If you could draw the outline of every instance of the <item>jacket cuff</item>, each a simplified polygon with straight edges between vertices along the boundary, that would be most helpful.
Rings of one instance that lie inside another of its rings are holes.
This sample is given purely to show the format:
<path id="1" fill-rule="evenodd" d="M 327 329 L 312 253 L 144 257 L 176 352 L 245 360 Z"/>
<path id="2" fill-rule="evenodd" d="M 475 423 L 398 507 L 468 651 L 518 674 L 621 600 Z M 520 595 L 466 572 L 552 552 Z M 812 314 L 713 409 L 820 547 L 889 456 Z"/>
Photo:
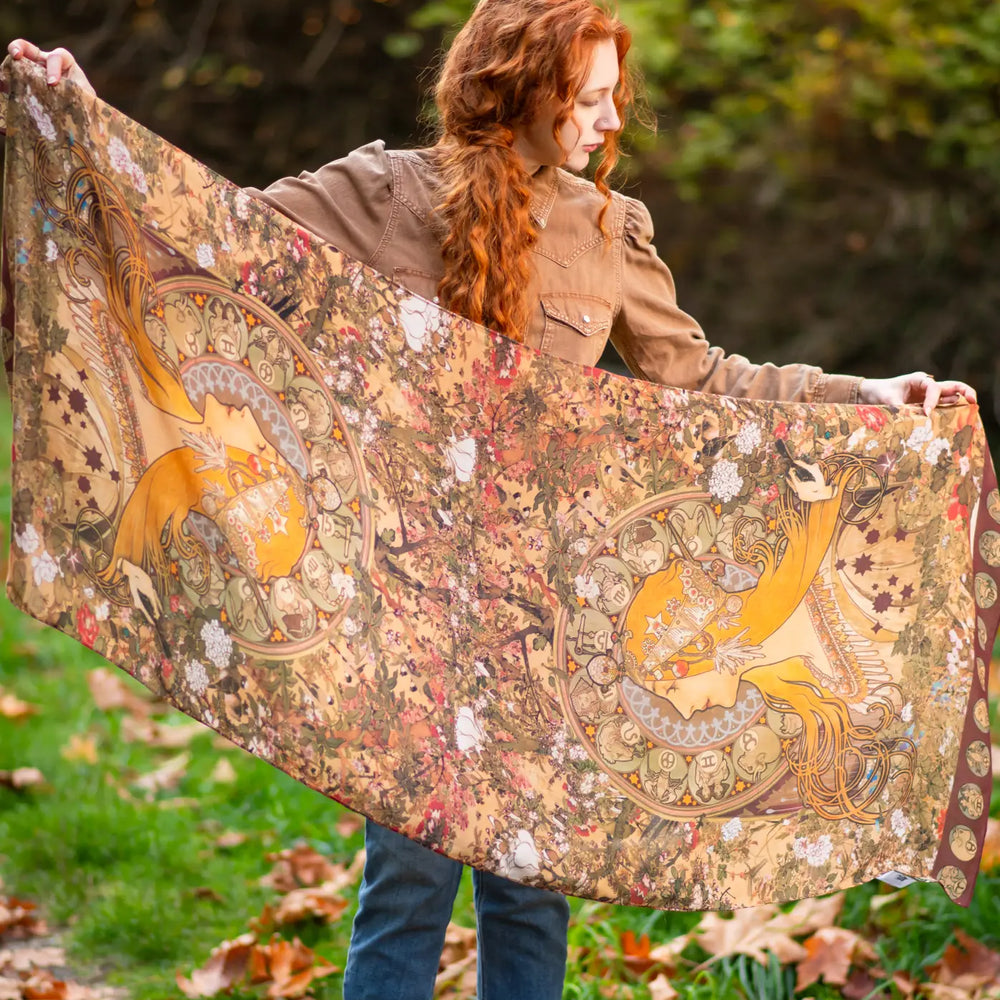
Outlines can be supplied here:
<path id="1" fill-rule="evenodd" d="M 822 402 L 856 404 L 860 402 L 860 386 L 862 381 L 861 377 L 845 375 L 824 373 L 817 381 L 812 392 L 810 402 Z"/>

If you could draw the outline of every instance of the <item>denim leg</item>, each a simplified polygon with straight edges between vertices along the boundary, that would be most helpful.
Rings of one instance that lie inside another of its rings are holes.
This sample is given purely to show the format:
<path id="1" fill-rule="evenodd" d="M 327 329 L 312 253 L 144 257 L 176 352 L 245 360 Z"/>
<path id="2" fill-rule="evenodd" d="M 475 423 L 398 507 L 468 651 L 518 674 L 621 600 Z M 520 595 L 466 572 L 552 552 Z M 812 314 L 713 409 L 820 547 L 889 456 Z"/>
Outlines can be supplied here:
<path id="1" fill-rule="evenodd" d="M 472 873 L 476 904 L 478 963 L 477 1000 L 562 1000 L 565 974 L 569 906 L 565 897 L 556 893 L 517 883 L 493 874 L 476 870 Z"/>
<path id="2" fill-rule="evenodd" d="M 367 855 L 343 982 L 343 1000 L 431 1000 L 443 945 L 463 867 L 399 834 L 370 822 L 366 822 L 365 841 Z"/>

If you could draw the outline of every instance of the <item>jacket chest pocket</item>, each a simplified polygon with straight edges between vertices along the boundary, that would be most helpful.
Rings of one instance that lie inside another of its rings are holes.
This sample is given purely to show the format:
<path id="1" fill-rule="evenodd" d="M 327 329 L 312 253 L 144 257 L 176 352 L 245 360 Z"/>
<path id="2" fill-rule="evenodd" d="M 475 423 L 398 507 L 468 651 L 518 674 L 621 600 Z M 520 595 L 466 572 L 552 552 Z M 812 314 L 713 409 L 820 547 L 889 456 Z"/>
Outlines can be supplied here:
<path id="1" fill-rule="evenodd" d="M 558 292 L 545 294 L 540 297 L 544 320 L 544 324 L 540 346 L 541 351 L 581 364 L 594 366 L 600 357 L 610 333 L 612 317 L 612 307 L 610 302 L 598 296 L 569 292 L 565 293 Z"/>
<path id="2" fill-rule="evenodd" d="M 391 277 L 394 283 L 401 285 L 408 291 L 432 301 L 436 300 L 440 275 L 435 275 L 429 271 L 410 267 L 398 266 L 392 268 Z"/>

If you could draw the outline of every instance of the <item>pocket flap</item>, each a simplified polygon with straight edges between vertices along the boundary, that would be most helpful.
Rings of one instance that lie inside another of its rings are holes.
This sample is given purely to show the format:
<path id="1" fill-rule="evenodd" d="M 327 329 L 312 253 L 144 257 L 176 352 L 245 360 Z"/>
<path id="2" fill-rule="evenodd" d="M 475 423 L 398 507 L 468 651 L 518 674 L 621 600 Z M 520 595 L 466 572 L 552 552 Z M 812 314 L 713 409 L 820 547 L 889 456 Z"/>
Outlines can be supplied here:
<path id="1" fill-rule="evenodd" d="M 550 293 L 541 296 L 541 304 L 547 319 L 556 321 L 571 328 L 584 337 L 607 332 L 611 324 L 611 303 L 595 296 L 572 293 Z"/>

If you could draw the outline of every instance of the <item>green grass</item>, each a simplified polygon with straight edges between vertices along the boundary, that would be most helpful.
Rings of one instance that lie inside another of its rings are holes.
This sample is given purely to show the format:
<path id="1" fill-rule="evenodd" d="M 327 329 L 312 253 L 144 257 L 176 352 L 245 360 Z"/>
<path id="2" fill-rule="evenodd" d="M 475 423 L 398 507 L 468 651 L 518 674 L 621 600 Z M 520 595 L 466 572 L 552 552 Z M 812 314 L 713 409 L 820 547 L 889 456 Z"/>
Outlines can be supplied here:
<path id="1" fill-rule="evenodd" d="M 17 722 L 0 718 L 0 769 L 34 765 L 48 778 L 45 789 L 18 793 L 0 788 L 0 870 L 4 892 L 37 902 L 51 925 L 61 932 L 77 970 L 123 987 L 137 1000 L 180 996 L 173 977 L 204 963 L 213 945 L 247 931 L 247 924 L 275 894 L 258 883 L 271 867 L 266 853 L 304 841 L 336 861 L 349 863 L 363 843 L 360 831 L 342 835 L 336 827 L 347 811 L 266 764 L 234 749 L 221 749 L 209 731 L 195 739 L 187 772 L 177 787 L 149 802 L 120 794 L 132 777 L 152 770 L 171 753 L 122 739 L 122 713 L 97 711 L 86 685 L 87 671 L 106 663 L 63 635 L 32 622 L 0 596 L 0 685 L 41 708 L 38 714 Z M 953 906 L 937 886 L 913 886 L 874 913 L 869 903 L 881 889 L 873 884 L 847 892 L 840 925 L 861 930 L 877 949 L 887 975 L 902 969 L 920 978 L 923 968 L 940 957 L 957 927 L 994 948 L 1000 948 L 1000 873 L 980 876 L 973 905 L 967 911 Z M 693 928 L 700 915 L 662 912 L 574 900 L 566 1000 L 606 1000 L 607 996 L 646 1000 L 650 991 L 629 969 L 620 942 L 625 931 L 648 935 L 655 946 Z M 691 962 L 672 982 L 684 997 L 705 1000 L 738 997 L 778 1000 L 794 996 L 794 970 L 731 955 L 698 969 L 708 955 L 692 944 L 683 956 Z M 354 903 L 336 924 L 294 929 L 309 946 L 340 967 L 344 964 Z M 9 504 L 9 415 L 0 399 L 0 545 L 5 545 Z M 97 763 L 66 760 L 62 752 L 73 736 L 95 740 Z M 456 907 L 456 920 L 472 925 L 471 885 L 465 879 Z M 340 976 L 331 976 L 312 987 L 316 1000 L 340 997 Z M 228 829 L 248 834 L 245 843 L 227 851 L 214 846 L 219 834 Z M 234 765 L 236 781 L 224 784 L 213 779 L 213 769 L 223 755 Z M 841 996 L 833 987 L 815 983 L 804 994 L 822 1000 Z M 140 686 L 122 673 L 121 677 L 140 692 Z M 889 986 L 879 996 L 899 995 Z M 186 721 L 175 712 L 167 721 Z"/>

